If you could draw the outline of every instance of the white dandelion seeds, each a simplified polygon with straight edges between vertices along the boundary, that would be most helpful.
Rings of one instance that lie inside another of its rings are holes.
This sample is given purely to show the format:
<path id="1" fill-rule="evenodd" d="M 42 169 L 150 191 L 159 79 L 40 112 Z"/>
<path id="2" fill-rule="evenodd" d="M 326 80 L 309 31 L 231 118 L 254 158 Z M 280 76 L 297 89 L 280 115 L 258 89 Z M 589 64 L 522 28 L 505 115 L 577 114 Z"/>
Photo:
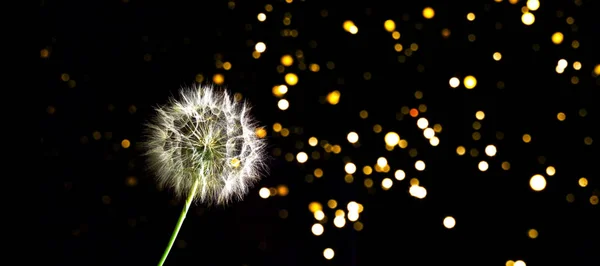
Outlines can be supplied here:
<path id="1" fill-rule="evenodd" d="M 189 88 L 183 88 L 180 92 L 180 99 L 170 98 L 168 105 L 157 108 L 153 122 L 147 124 L 146 154 L 152 169 L 156 172 L 159 186 L 171 188 L 178 197 L 188 197 L 194 192 L 192 200 L 207 204 L 225 204 L 236 199 L 241 201 L 252 185 L 260 179 L 260 174 L 265 169 L 264 158 L 265 140 L 258 137 L 256 123 L 249 113 L 250 108 L 247 102 L 238 102 L 232 99 L 226 91 L 217 91 L 211 86 L 196 85 Z"/>

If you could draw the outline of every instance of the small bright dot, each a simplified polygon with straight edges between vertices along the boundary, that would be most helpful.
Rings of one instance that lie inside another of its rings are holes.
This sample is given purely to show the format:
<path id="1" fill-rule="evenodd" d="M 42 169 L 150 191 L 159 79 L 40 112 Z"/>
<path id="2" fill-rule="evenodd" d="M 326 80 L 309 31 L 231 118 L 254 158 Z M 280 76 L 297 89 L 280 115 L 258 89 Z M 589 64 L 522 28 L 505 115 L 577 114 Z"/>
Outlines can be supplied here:
<path id="1" fill-rule="evenodd" d="M 299 152 L 296 157 L 297 161 L 300 163 L 305 163 L 307 160 L 308 159 L 308 155 L 304 152 Z"/>
<path id="2" fill-rule="evenodd" d="M 460 84 L 460 80 L 456 77 L 452 77 L 449 81 L 449 85 L 453 88 L 457 88 Z"/>
<path id="3" fill-rule="evenodd" d="M 535 21 L 535 17 L 532 13 L 528 12 L 527 12 L 522 15 L 521 19 L 523 23 L 524 24 L 528 26 L 533 24 Z"/>
<path id="4" fill-rule="evenodd" d="M 470 75 L 468 76 L 466 76 L 463 81 L 465 88 L 469 89 L 473 89 L 477 85 L 477 81 L 475 77 Z"/>
<path id="5" fill-rule="evenodd" d="M 404 180 L 406 176 L 405 172 L 404 171 L 399 169 L 400 170 L 396 170 L 394 175 L 396 179 L 400 181 L 400 180 Z"/>
<path id="6" fill-rule="evenodd" d="M 346 173 L 350 174 L 354 174 L 356 171 L 356 165 L 352 163 L 348 163 L 345 165 L 345 169 Z"/>
<path id="7" fill-rule="evenodd" d="M 552 35 L 551 39 L 553 43 L 557 45 L 562 43 L 562 42 L 564 39 L 564 35 L 560 32 L 556 32 Z"/>
<path id="8" fill-rule="evenodd" d="M 282 99 L 278 101 L 278 105 L 279 109 L 283 110 L 287 110 L 289 107 L 289 103 L 286 99 Z"/>
<path id="9" fill-rule="evenodd" d="M 421 160 L 419 160 L 415 162 L 415 167 L 418 171 L 422 171 L 424 170 L 426 166 L 424 162 Z"/>
<path id="10" fill-rule="evenodd" d="M 490 156 L 491 157 L 495 156 L 497 151 L 496 147 L 493 145 L 488 145 L 487 147 L 486 145 L 485 151 L 486 155 Z"/>
<path id="11" fill-rule="evenodd" d="M 433 18 L 435 14 L 435 13 L 434 9 L 430 7 L 427 7 L 423 9 L 422 14 L 424 18 L 429 19 Z"/>
<path id="12" fill-rule="evenodd" d="M 356 143 L 358 141 L 359 137 L 357 133 L 355 132 L 350 132 L 347 136 L 347 140 L 351 143 Z"/>
<path id="13" fill-rule="evenodd" d="M 482 161 L 480 162 L 479 162 L 478 166 L 479 170 L 483 172 L 488 170 L 489 166 L 489 165 L 486 161 Z"/>
<path id="14" fill-rule="evenodd" d="M 542 191 L 546 186 L 546 182 L 545 178 L 541 175 L 539 174 L 535 174 L 537 175 L 532 176 L 530 180 L 530 187 L 535 191 Z"/>
<path id="15" fill-rule="evenodd" d="M 255 50 L 260 53 L 263 53 L 266 49 L 266 44 L 262 42 L 258 42 L 255 46 Z"/>
<path id="16" fill-rule="evenodd" d="M 446 228 L 451 229 L 455 227 L 456 223 L 455 219 L 453 217 L 449 216 L 448 216 L 444 218 L 443 223 L 443 224 Z"/>
<path id="17" fill-rule="evenodd" d="M 548 166 L 546 169 L 546 174 L 549 176 L 554 176 L 556 173 L 555 167 L 551 166 Z"/>
<path id="18" fill-rule="evenodd" d="M 259 196 L 264 199 L 268 198 L 270 195 L 270 190 L 268 188 L 264 187 L 259 190 Z"/>
<path id="19" fill-rule="evenodd" d="M 499 52 L 495 52 L 493 55 L 493 59 L 496 61 L 500 61 L 502 57 L 502 54 Z"/>
<path id="20" fill-rule="evenodd" d="M 387 190 L 392 187 L 393 183 L 393 181 L 389 178 L 384 178 L 382 181 L 381 185 L 384 190 Z"/>
<path id="21" fill-rule="evenodd" d="M 389 32 L 393 32 L 395 30 L 396 26 L 395 22 L 392 20 L 386 20 L 384 23 L 384 28 Z"/>
<path id="22" fill-rule="evenodd" d="M 324 257 L 328 260 L 331 260 L 333 258 L 335 254 L 334 255 L 334 250 L 330 248 L 326 248 L 323 253 Z"/>
<path id="23" fill-rule="evenodd" d="M 397 145 L 400 140 L 400 136 L 396 133 L 394 132 L 390 132 L 385 135 L 384 140 L 388 146 L 393 146 Z"/>
<path id="24" fill-rule="evenodd" d="M 423 134 L 426 139 L 430 139 L 435 135 L 435 131 L 431 128 L 426 128 L 425 130 L 424 128 Z"/>
<path id="25" fill-rule="evenodd" d="M 297 84 L 298 82 L 298 76 L 296 74 L 292 73 L 287 73 L 284 78 L 287 84 L 291 86 L 293 86 Z"/>
<path id="26" fill-rule="evenodd" d="M 467 14 L 467 18 L 469 21 L 473 21 L 475 18 L 475 14 L 473 13 L 469 13 Z"/>
<path id="27" fill-rule="evenodd" d="M 288 67 L 292 65 L 294 61 L 293 57 L 290 55 L 283 55 L 280 60 L 281 64 L 287 67 Z"/>
<path id="28" fill-rule="evenodd" d="M 318 236 L 322 235 L 324 231 L 324 227 L 319 223 L 315 223 L 312 227 L 311 229 L 312 233 L 316 236 Z"/>
<path id="29" fill-rule="evenodd" d="M 424 129 L 428 127 L 429 123 L 427 119 L 423 117 L 417 120 L 417 125 L 420 129 Z"/>
<path id="30" fill-rule="evenodd" d="M 266 14 L 262 13 L 259 13 L 257 17 L 258 20 L 262 22 L 264 22 L 266 19 Z"/>

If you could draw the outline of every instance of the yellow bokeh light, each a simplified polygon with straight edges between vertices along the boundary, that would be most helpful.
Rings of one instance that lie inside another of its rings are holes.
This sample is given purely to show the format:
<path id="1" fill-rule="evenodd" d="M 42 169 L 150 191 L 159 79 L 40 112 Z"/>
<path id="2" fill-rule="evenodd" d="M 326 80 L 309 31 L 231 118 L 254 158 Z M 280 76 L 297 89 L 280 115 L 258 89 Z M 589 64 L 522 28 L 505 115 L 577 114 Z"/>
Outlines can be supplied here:
<path id="1" fill-rule="evenodd" d="M 298 82 L 298 76 L 296 74 L 292 73 L 287 73 L 284 78 L 287 84 L 291 86 L 293 86 L 297 84 Z"/>
<path id="2" fill-rule="evenodd" d="M 377 166 L 384 168 L 382 167 L 384 167 L 388 164 L 387 159 L 384 157 L 379 157 L 376 162 Z"/>
<path id="3" fill-rule="evenodd" d="M 521 260 L 518 260 L 514 262 L 514 266 L 526 266 L 525 262 Z"/>
<path id="4" fill-rule="evenodd" d="M 334 250 L 330 248 L 326 248 L 323 253 L 323 256 L 328 260 L 334 259 L 333 258 L 335 254 Z"/>
<path id="5" fill-rule="evenodd" d="M 562 43 L 564 39 L 564 35 L 560 32 L 556 32 L 552 35 L 551 39 L 553 43 L 557 45 Z"/>
<path id="6" fill-rule="evenodd" d="M 268 188 L 264 187 L 259 190 L 259 196 L 264 199 L 268 198 L 270 195 L 270 190 Z"/>
<path id="7" fill-rule="evenodd" d="M 315 223 L 311 228 L 312 233 L 316 236 L 318 236 L 322 235 L 324 231 L 324 227 L 319 223 Z"/>
<path id="8" fill-rule="evenodd" d="M 332 105 L 334 105 L 338 104 L 341 96 L 341 93 L 338 91 L 336 90 L 329 93 L 326 98 L 328 102 Z"/>
<path id="9" fill-rule="evenodd" d="M 489 164 L 485 161 L 480 161 L 478 165 L 478 169 L 483 172 L 487 171 L 489 168 Z"/>
<path id="10" fill-rule="evenodd" d="M 456 149 L 456 153 L 461 156 L 465 154 L 466 150 L 465 147 L 461 146 L 458 146 Z"/>
<path id="11" fill-rule="evenodd" d="M 400 181 L 405 179 L 406 175 L 404 171 L 400 169 L 398 170 L 396 170 L 394 175 L 395 179 L 399 180 Z"/>
<path id="12" fill-rule="evenodd" d="M 387 146 L 393 146 L 397 145 L 400 140 L 400 136 L 397 133 L 393 132 L 389 132 L 385 135 L 384 140 Z"/>
<path id="13" fill-rule="evenodd" d="M 419 171 L 421 171 L 425 170 L 426 166 L 424 161 L 420 160 L 419 160 L 415 162 L 415 169 Z"/>
<path id="14" fill-rule="evenodd" d="M 493 59 L 496 61 L 500 61 L 502 57 L 502 54 L 499 52 L 495 52 L 493 55 Z"/>
<path id="15" fill-rule="evenodd" d="M 130 147 L 130 141 L 127 139 L 123 139 L 121 143 L 121 146 L 126 149 Z"/>
<path id="16" fill-rule="evenodd" d="M 468 13 L 467 15 L 467 19 L 470 21 L 476 20 L 475 19 L 475 14 L 471 12 L 472 13 Z"/>
<path id="17" fill-rule="evenodd" d="M 277 85 L 279 86 L 274 86 L 272 89 L 272 93 L 277 97 L 281 97 L 285 95 L 288 91 L 288 87 L 285 85 Z"/>
<path id="18" fill-rule="evenodd" d="M 426 139 L 430 139 L 434 137 L 435 133 L 435 131 L 431 128 L 426 128 L 423 130 L 423 134 Z"/>
<path id="19" fill-rule="evenodd" d="M 322 210 L 322 205 L 318 202 L 311 202 L 309 205 L 309 211 L 313 213 L 318 212 L 316 211 Z"/>
<path id="20" fill-rule="evenodd" d="M 282 110 L 287 110 L 289 107 L 289 101 L 286 100 L 286 99 L 282 99 L 278 101 L 278 108 Z"/>
<path id="21" fill-rule="evenodd" d="M 350 174 L 354 174 L 356 172 L 356 168 L 357 169 L 355 164 L 349 162 L 348 164 L 347 162 L 344 168 L 346 172 L 346 173 Z"/>
<path id="22" fill-rule="evenodd" d="M 475 77 L 470 75 L 468 76 L 466 76 L 463 81 L 465 88 L 469 89 L 473 89 L 477 85 L 477 81 Z"/>
<path id="23" fill-rule="evenodd" d="M 532 11 L 535 11 L 539 9 L 540 5 L 540 4 L 539 0 L 528 0 L 526 3 L 527 8 Z"/>
<path id="24" fill-rule="evenodd" d="M 394 31 L 392 34 L 392 38 L 396 40 L 400 39 L 401 35 L 398 31 Z"/>
<path id="25" fill-rule="evenodd" d="M 487 147 L 486 145 L 485 151 L 486 155 L 490 156 L 491 157 L 495 156 L 497 152 L 497 150 L 495 146 L 493 145 L 488 145 Z"/>
<path id="26" fill-rule="evenodd" d="M 583 67 L 582 66 L 581 62 L 577 61 L 576 60 L 573 64 L 573 69 L 575 70 L 579 70 Z"/>
<path id="27" fill-rule="evenodd" d="M 315 137 L 310 137 L 308 141 L 309 145 L 314 147 L 315 146 L 318 144 L 318 139 Z"/>
<path id="28" fill-rule="evenodd" d="M 393 32 L 395 30 L 396 26 L 395 22 L 392 20 L 386 20 L 384 23 L 384 28 L 389 32 Z"/>
<path id="29" fill-rule="evenodd" d="M 546 180 L 542 175 L 538 174 L 537 174 L 533 176 L 532 176 L 529 183 L 530 183 L 530 187 L 535 191 L 542 191 L 546 186 Z"/>
<path id="30" fill-rule="evenodd" d="M 535 229 L 532 229 L 528 230 L 528 236 L 532 239 L 534 239 L 538 237 L 538 231 Z"/>
<path id="31" fill-rule="evenodd" d="M 427 7 L 423 9 L 422 13 L 423 17 L 427 19 L 431 19 L 435 16 L 435 12 L 433 8 L 429 7 Z"/>
<path id="32" fill-rule="evenodd" d="M 259 43 L 256 43 L 255 47 L 255 51 L 259 53 L 263 53 L 266 49 L 266 44 L 262 42 L 257 42 Z"/>
<path id="33" fill-rule="evenodd" d="M 274 123 L 273 126 L 273 131 L 278 132 L 280 132 L 282 129 L 282 125 L 279 123 Z"/>
<path id="34" fill-rule="evenodd" d="M 323 170 L 319 168 L 318 168 L 314 170 L 313 173 L 315 177 L 319 178 L 323 176 Z"/>
<path id="35" fill-rule="evenodd" d="M 356 143 L 358 141 L 359 137 L 357 133 L 355 132 L 349 132 L 347 136 L 347 140 L 351 143 Z"/>
<path id="36" fill-rule="evenodd" d="M 444 218 L 443 223 L 444 227 L 450 229 L 454 228 L 456 224 L 456 220 L 451 216 L 448 216 Z"/>
<path id="37" fill-rule="evenodd" d="M 280 60 L 282 65 L 288 67 L 292 65 L 294 61 L 293 57 L 290 55 L 283 55 Z"/>
<path id="38" fill-rule="evenodd" d="M 597 64 L 594 68 L 594 72 L 595 76 L 600 76 L 600 64 Z"/>
<path id="39" fill-rule="evenodd" d="M 388 190 L 392 187 L 393 183 L 393 181 L 389 178 L 384 178 L 382 181 L 381 185 L 383 190 Z"/>
<path id="40" fill-rule="evenodd" d="M 535 21 L 535 16 L 533 14 L 529 12 L 526 12 L 522 15 L 521 20 L 523 24 L 528 26 L 533 24 Z"/>
<path id="41" fill-rule="evenodd" d="M 566 114 L 562 112 L 559 112 L 557 115 L 557 119 L 560 121 L 564 121 L 566 118 Z"/>
<path id="42" fill-rule="evenodd" d="M 264 22 L 265 21 L 267 17 L 266 18 L 266 14 L 262 13 L 260 13 L 257 15 L 257 19 L 261 22 Z"/>
<path id="43" fill-rule="evenodd" d="M 300 163 L 305 163 L 307 160 L 308 159 L 308 155 L 304 152 L 299 152 L 296 157 L 297 161 Z"/>
<path id="44" fill-rule="evenodd" d="M 528 143 L 530 142 L 532 138 L 531 135 L 527 134 L 524 134 L 522 137 L 523 142 Z"/>
<path id="45" fill-rule="evenodd" d="M 213 82 L 218 85 L 222 85 L 224 82 L 224 75 L 220 74 L 217 74 L 213 75 Z"/>
<path id="46" fill-rule="evenodd" d="M 548 166 L 546 169 L 546 174 L 549 176 L 554 176 L 556 174 L 556 170 L 555 167 L 551 166 Z"/>
<path id="47" fill-rule="evenodd" d="M 452 77 L 449 81 L 449 85 L 453 88 L 457 88 L 460 84 L 460 80 L 456 77 Z"/>
<path id="48" fill-rule="evenodd" d="M 479 120 L 483 120 L 485 117 L 485 113 L 482 111 L 477 111 L 475 115 L 475 117 Z"/>
<path id="49" fill-rule="evenodd" d="M 261 127 L 260 127 L 255 130 L 255 133 L 258 138 L 262 138 L 266 137 L 267 133 L 266 129 L 265 129 Z"/>
<path id="50" fill-rule="evenodd" d="M 318 210 L 314 212 L 314 218 L 319 221 L 322 221 L 325 217 L 325 215 L 323 211 L 322 210 Z"/>
<path id="51" fill-rule="evenodd" d="M 578 180 L 578 184 L 582 187 L 586 187 L 588 185 L 588 181 L 587 178 L 583 177 L 582 177 Z"/>
<path id="52" fill-rule="evenodd" d="M 428 127 L 429 123 L 427 119 L 423 117 L 417 120 L 417 125 L 420 129 L 424 129 Z"/>
<path id="53" fill-rule="evenodd" d="M 427 194 L 427 190 L 423 187 L 418 185 L 411 185 L 411 187 L 409 189 L 409 194 L 414 197 L 421 199 L 425 198 Z"/>

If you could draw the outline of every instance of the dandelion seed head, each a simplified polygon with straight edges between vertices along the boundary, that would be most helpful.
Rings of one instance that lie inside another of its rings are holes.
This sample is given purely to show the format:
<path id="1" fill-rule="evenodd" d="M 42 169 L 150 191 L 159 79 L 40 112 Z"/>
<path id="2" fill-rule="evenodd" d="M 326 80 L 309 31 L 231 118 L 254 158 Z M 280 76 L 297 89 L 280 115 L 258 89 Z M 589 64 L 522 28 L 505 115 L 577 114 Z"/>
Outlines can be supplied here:
<path id="1" fill-rule="evenodd" d="M 256 135 L 257 124 L 250 114 L 250 107 L 247 102 L 237 102 L 225 91 L 216 90 L 211 86 L 195 85 L 189 88 L 182 88 L 178 99 L 171 97 L 166 105 L 156 108 L 156 114 L 146 126 L 146 139 L 145 143 L 146 153 L 151 169 L 155 172 L 160 186 L 170 188 L 179 197 L 186 197 L 194 185 L 194 181 L 198 181 L 194 200 L 202 203 L 222 205 L 243 198 L 265 169 L 265 141 Z"/>

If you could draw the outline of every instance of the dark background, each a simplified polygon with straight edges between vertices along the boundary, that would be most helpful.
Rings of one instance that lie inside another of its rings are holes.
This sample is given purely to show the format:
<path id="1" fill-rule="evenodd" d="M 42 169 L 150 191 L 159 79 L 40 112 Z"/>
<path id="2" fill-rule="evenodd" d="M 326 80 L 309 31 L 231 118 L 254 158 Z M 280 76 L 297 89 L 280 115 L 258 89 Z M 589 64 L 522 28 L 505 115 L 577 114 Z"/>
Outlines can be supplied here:
<path id="1" fill-rule="evenodd" d="M 185 86 L 192 85 L 201 74 L 203 84 L 211 83 L 214 74 L 224 74 L 223 87 L 240 94 L 254 106 L 253 113 L 268 131 L 270 171 L 243 201 L 226 208 L 192 207 L 165 265 L 367 265 L 381 263 L 388 265 L 504 265 L 510 260 L 522 260 L 528 265 L 597 265 L 600 257 L 598 206 L 597 122 L 596 105 L 600 81 L 593 68 L 599 64 L 600 26 L 596 16 L 600 10 L 596 1 L 542 1 L 531 27 L 520 22 L 524 0 L 512 5 L 509 1 L 346 1 L 140 1 L 41 1 L 38 10 L 42 32 L 37 43 L 40 55 L 38 80 L 44 103 L 39 109 L 42 132 L 40 137 L 46 172 L 42 187 L 42 218 L 48 265 L 156 265 L 166 245 L 182 207 L 169 191 L 158 191 L 153 174 L 148 171 L 139 146 L 143 123 L 153 115 L 153 108 Z M 327 208 L 328 199 L 336 199 L 340 210 L 353 200 L 365 206 L 359 220 L 365 227 L 358 233 L 349 221 L 342 229 L 333 226 L 334 210 Z M 428 110 L 418 115 L 442 126 L 439 145 L 433 148 L 416 125 L 416 118 L 401 113 L 402 107 L 415 108 L 424 103 Z M 291 103 L 286 111 L 279 110 L 271 87 L 285 83 L 284 73 L 296 73 L 300 81 L 283 97 Z M 370 175 L 376 185 L 369 191 L 363 184 L 362 166 L 375 164 L 378 157 L 386 157 L 393 171 Z M 310 228 L 316 221 L 307 206 L 315 200 L 321 203 L 328 219 L 323 236 L 313 236 Z M 385 150 L 384 134 L 392 130 L 409 141 L 408 149 Z M 404 169 L 408 177 L 387 191 L 381 190 L 381 179 L 393 176 L 394 169 Z M 301 163 L 285 161 L 285 154 L 302 152 L 318 151 L 322 158 Z M 307 144 L 310 136 L 342 146 L 338 155 Z M 304 55 L 282 73 L 276 72 L 282 56 L 301 50 Z M 428 192 L 424 200 L 408 194 L 410 178 L 417 177 Z M 541 193 L 529 188 L 529 178 L 537 173 L 545 175 L 548 185 Z M 289 187 L 288 196 L 259 197 L 259 188 Z M 394 43 L 401 43 L 406 51 L 415 42 L 420 48 L 400 64 Z M 352 184 L 344 183 L 344 162 L 350 160 L 359 167 Z M 484 110 L 480 141 L 472 140 L 475 111 Z M 385 20 L 394 19 L 401 38 L 396 42 L 383 26 Z M 323 98 L 334 89 L 342 93 L 338 105 L 328 104 Z M 268 47 L 258 60 L 252 57 L 255 42 L 264 41 Z M 467 74 L 477 77 L 477 87 L 468 91 L 461 82 Z M 355 36 L 343 30 L 342 23 L 351 19 L 360 30 Z M 354 147 L 345 139 L 350 130 L 359 133 L 360 147 Z M 321 65 L 317 73 L 297 68 L 301 61 Z M 276 121 L 292 132 L 286 138 L 271 129 Z M 556 74 L 555 67 L 561 57 L 570 63 L 563 74 Z M 451 215 L 458 221 L 455 228 L 446 230 L 441 221 Z M 305 179 L 318 167 L 325 175 L 308 184 Z M 496 145 L 499 153 L 490 159 L 483 151 L 488 144 Z M 428 5 L 435 9 L 434 19 L 423 19 L 422 10 Z M 552 44 L 551 35 L 559 30 L 565 37 L 561 45 Z M 428 166 L 422 173 L 414 169 L 415 160 L 424 160 Z M 330 247 L 336 251 L 333 260 L 323 258 L 323 249 Z M 480 160 L 486 160 L 491 167 L 483 173 L 476 168 Z M 462 85 L 453 90 L 447 83 L 455 75 Z M 230 70 L 216 68 L 217 60 L 233 64 Z M 284 29 L 298 30 L 298 37 L 281 36 Z M 529 238 L 527 232 L 533 227 L 540 233 L 536 239 Z M 553 177 L 544 172 L 550 164 L 558 171 Z M 462 144 L 468 153 L 459 157 L 455 151 Z M 286 12 L 292 15 L 289 27 L 282 23 Z M 529 144 L 520 140 L 525 132 L 533 136 Z M 585 188 L 578 185 L 579 178 L 586 177 L 589 183 Z M 373 133 L 373 124 L 381 124 L 383 133 Z M 503 55 L 497 63 L 491 57 L 496 50 Z M 574 71 L 572 63 L 580 60 L 583 69 Z M 267 14 L 266 22 L 257 21 L 258 12 Z M 511 170 L 501 170 L 503 161 L 511 162 Z M 565 112 L 566 121 L 557 121 L 557 112 Z M 477 16 L 472 23 L 465 18 L 470 11 Z M 362 109 L 369 111 L 368 119 L 358 117 Z M 452 32 L 448 38 L 441 37 L 444 27 Z M 468 154 L 471 148 L 479 149 L 477 158 Z M 419 152 L 414 158 L 407 153 L 411 147 Z M 123 138 L 131 142 L 129 149 L 121 146 Z M 336 63 L 333 71 L 326 68 L 327 61 Z M 591 137 L 595 142 L 586 146 L 584 137 Z M 423 92 L 422 100 L 414 97 L 416 90 Z M 580 41 L 577 50 L 571 46 L 573 40 Z M 363 78 L 365 71 L 372 74 L 370 81 Z M 468 40 L 469 33 L 476 36 L 474 43 Z M 272 4 L 272 12 L 265 11 L 266 4 Z M 566 21 L 569 16 L 575 20 L 571 26 Z M 498 130 L 505 137 L 496 139 Z"/>

